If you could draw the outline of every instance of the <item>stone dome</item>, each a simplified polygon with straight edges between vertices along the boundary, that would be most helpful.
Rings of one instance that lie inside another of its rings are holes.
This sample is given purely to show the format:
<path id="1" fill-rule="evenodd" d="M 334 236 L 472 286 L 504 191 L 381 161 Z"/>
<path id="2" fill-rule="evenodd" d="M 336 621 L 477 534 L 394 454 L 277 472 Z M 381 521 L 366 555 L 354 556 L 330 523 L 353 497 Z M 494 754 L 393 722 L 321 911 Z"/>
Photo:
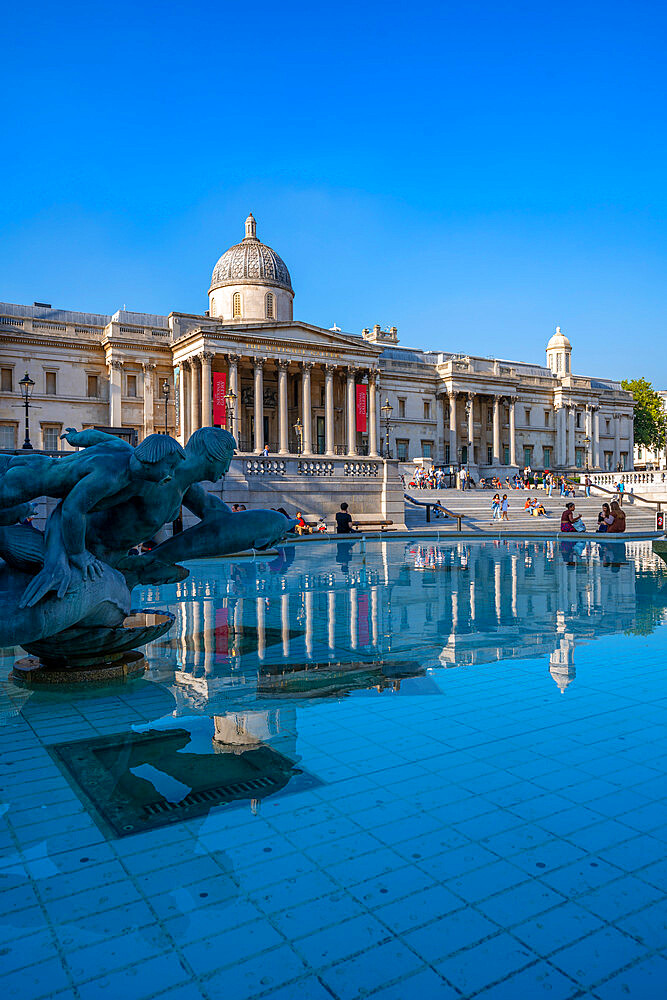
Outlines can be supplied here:
<path id="1" fill-rule="evenodd" d="M 571 350 L 571 343 L 567 337 L 561 332 L 560 326 L 557 326 L 554 334 L 550 339 L 547 345 L 547 350 L 561 348 L 563 348 Z"/>
<path id="2" fill-rule="evenodd" d="M 256 222 L 251 212 L 245 223 L 245 236 L 241 242 L 229 248 L 220 258 L 214 268 L 209 291 L 226 285 L 263 284 L 292 291 L 291 278 L 287 267 L 279 255 L 270 247 L 262 243 L 256 236 Z"/>

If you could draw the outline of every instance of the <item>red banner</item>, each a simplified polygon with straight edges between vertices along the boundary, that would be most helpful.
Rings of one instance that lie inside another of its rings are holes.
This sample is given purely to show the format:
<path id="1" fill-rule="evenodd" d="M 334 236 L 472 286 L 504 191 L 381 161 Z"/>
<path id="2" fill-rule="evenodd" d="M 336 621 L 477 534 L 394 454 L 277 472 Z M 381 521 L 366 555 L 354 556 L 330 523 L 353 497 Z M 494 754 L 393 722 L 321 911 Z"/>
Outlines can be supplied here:
<path id="1" fill-rule="evenodd" d="M 228 607 L 222 607 L 215 610 L 215 627 L 214 631 L 215 639 L 215 662 L 220 662 L 221 659 L 227 657 L 229 652 L 229 638 Z"/>
<path id="2" fill-rule="evenodd" d="M 356 387 L 356 431 L 367 432 L 367 386 L 364 384 L 358 384 Z"/>
<path id="3" fill-rule="evenodd" d="M 213 372 L 213 424 L 219 426 L 224 427 L 226 423 L 226 402 L 225 398 L 226 392 L 226 373 Z"/>

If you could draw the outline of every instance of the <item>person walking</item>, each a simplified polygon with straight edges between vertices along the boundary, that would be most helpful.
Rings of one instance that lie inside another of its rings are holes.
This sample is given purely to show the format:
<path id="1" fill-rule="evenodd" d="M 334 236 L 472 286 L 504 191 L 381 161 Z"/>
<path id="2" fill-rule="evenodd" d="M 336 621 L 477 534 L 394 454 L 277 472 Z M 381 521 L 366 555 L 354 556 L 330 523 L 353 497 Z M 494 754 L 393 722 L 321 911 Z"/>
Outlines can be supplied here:
<path id="1" fill-rule="evenodd" d="M 551 497 L 554 483 L 554 477 L 552 473 L 548 473 L 546 479 L 547 477 L 547 493 L 548 497 Z"/>
<path id="2" fill-rule="evenodd" d="M 508 509 L 509 505 L 508 498 L 507 494 L 503 494 L 501 505 L 501 520 L 504 520 L 508 521 Z"/>
<path id="3" fill-rule="evenodd" d="M 499 519 L 500 517 L 500 497 L 497 492 L 492 499 L 492 520 Z"/>
<path id="4" fill-rule="evenodd" d="M 589 475 L 586 473 L 585 480 L 585 494 L 588 499 L 591 495 L 591 490 L 592 482 Z"/>
<path id="5" fill-rule="evenodd" d="M 618 495 L 618 501 L 620 506 L 623 507 L 623 502 L 625 487 L 625 483 L 620 479 L 617 485 Z"/>

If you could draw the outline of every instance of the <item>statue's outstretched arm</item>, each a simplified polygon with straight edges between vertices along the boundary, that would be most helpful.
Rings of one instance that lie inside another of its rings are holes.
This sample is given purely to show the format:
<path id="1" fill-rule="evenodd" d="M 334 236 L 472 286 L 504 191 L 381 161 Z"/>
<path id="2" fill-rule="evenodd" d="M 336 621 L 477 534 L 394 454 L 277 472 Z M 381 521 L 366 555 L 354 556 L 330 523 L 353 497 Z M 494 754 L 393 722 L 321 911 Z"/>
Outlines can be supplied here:
<path id="1" fill-rule="evenodd" d="M 0 526 L 7 526 L 16 524 L 28 517 L 34 515 L 36 508 L 36 504 L 32 501 L 19 504 L 0 510 Z"/>
<path id="2" fill-rule="evenodd" d="M 58 599 L 63 598 L 69 586 L 71 579 L 71 570 L 64 546 L 62 535 L 62 503 L 59 503 L 52 513 L 47 521 L 44 537 L 44 544 L 43 567 L 32 579 L 23 593 L 19 602 L 19 608 L 31 607 L 36 604 L 51 591 L 56 591 Z"/>
<path id="3" fill-rule="evenodd" d="M 112 442 L 117 444 L 120 439 L 116 436 L 91 428 L 86 429 L 82 431 L 78 431 L 74 428 L 68 427 L 61 436 L 61 440 L 64 439 L 70 444 L 75 447 L 90 447 L 98 444 Z"/>
<path id="4" fill-rule="evenodd" d="M 64 499 L 62 507 L 62 537 L 65 551 L 70 562 L 81 570 L 84 579 L 91 579 L 102 574 L 102 564 L 85 549 L 86 516 L 94 506 L 110 494 L 118 490 L 118 483 L 114 476 L 114 468 L 106 467 L 102 469 L 96 469 L 83 477 Z"/>
<path id="5" fill-rule="evenodd" d="M 209 493 L 199 484 L 193 484 L 186 492 L 183 498 L 183 505 L 197 517 L 203 520 L 210 513 L 217 514 L 221 513 L 232 514 L 231 508 L 218 497 Z"/>

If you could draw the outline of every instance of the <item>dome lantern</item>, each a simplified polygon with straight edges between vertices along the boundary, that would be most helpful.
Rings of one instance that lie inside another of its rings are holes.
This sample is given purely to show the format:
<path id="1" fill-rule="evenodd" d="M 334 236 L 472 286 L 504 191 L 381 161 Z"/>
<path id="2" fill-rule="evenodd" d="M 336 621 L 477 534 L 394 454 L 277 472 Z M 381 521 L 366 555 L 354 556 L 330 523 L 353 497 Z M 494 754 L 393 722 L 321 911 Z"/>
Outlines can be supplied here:
<path id="1" fill-rule="evenodd" d="M 560 326 L 557 326 L 555 332 L 550 339 L 547 345 L 546 352 L 547 365 L 550 369 L 553 375 L 559 378 L 571 374 L 571 359 L 572 347 L 570 341 L 562 332 Z"/>

